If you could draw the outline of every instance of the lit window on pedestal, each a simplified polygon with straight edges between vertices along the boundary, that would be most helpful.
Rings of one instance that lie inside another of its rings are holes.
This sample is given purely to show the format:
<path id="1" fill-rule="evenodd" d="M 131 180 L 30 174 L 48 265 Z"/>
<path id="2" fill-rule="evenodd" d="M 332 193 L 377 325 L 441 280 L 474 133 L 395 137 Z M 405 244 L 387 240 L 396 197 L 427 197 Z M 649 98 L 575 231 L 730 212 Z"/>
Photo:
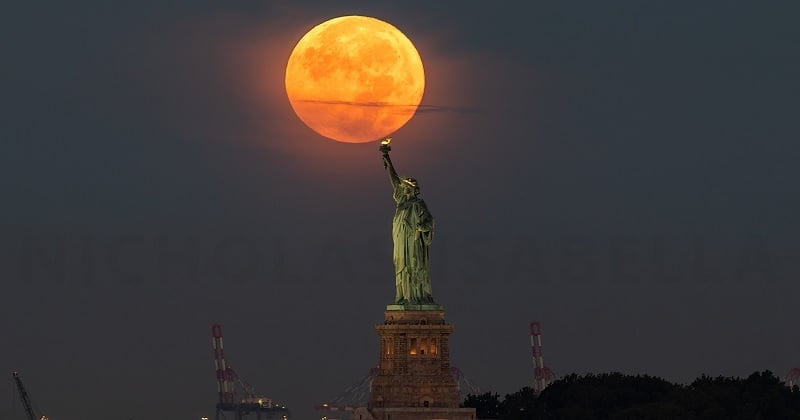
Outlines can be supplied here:
<path id="1" fill-rule="evenodd" d="M 422 338 L 421 341 L 420 354 L 425 354 L 425 352 L 428 347 L 428 339 L 426 338 Z"/>
<path id="2" fill-rule="evenodd" d="M 417 338 L 411 338 L 410 341 L 409 354 L 414 355 L 415 355 L 418 353 L 417 342 Z"/>
<path id="3" fill-rule="evenodd" d="M 430 346 L 429 353 L 433 355 L 437 354 L 438 350 L 437 344 L 437 340 L 435 338 L 431 338 L 430 342 Z"/>

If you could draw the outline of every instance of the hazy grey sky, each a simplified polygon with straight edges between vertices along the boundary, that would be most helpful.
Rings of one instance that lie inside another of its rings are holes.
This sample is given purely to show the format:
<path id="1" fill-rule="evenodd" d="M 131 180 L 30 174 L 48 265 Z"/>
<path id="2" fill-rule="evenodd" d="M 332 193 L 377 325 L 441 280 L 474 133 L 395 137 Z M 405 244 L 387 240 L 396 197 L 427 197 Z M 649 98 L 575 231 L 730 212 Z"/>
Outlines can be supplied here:
<path id="1" fill-rule="evenodd" d="M 800 34 L 798 2 L 580 1 L 493 6 L 486 2 L 281 2 L 143 1 L 135 2 L 19 2 L 5 7 L 0 23 L 3 44 L 0 175 L 0 277 L 2 286 L 0 367 L 6 376 L 0 418 L 18 418 L 21 407 L 11 396 L 11 370 L 20 370 L 35 402 L 55 420 L 194 418 L 213 415 L 216 394 L 209 336 L 211 322 L 224 324 L 228 360 L 258 391 L 286 402 L 300 420 L 317 417 L 310 408 L 354 383 L 378 361 L 375 325 L 393 294 L 390 227 L 394 204 L 375 144 L 342 144 L 321 138 L 295 118 L 283 89 L 283 69 L 293 46 L 306 30 L 329 18 L 350 14 L 370 15 L 396 25 L 417 45 L 427 70 L 425 103 L 438 111 L 421 113 L 395 135 L 393 159 L 400 173 L 417 178 L 438 226 L 432 252 L 434 295 L 456 327 L 451 348 L 453 363 L 482 388 L 507 394 L 531 382 L 528 322 L 542 320 L 546 364 L 558 374 L 613 371 L 658 375 L 674 381 L 688 381 L 701 374 L 742 375 L 768 368 L 781 375 L 796 365 L 800 338 L 795 327 L 800 263 L 799 188 Z"/>

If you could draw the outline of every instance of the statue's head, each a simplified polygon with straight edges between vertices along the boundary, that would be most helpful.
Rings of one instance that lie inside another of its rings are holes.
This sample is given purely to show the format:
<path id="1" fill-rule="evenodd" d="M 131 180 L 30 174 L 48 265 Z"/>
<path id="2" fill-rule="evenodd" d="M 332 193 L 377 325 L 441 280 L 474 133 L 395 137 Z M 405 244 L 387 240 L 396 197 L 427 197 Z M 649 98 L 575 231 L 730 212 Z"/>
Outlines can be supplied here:
<path id="1" fill-rule="evenodd" d="M 401 184 L 403 188 L 404 193 L 409 196 L 414 196 L 418 195 L 420 191 L 418 183 L 415 178 L 405 177 L 401 179 Z"/>

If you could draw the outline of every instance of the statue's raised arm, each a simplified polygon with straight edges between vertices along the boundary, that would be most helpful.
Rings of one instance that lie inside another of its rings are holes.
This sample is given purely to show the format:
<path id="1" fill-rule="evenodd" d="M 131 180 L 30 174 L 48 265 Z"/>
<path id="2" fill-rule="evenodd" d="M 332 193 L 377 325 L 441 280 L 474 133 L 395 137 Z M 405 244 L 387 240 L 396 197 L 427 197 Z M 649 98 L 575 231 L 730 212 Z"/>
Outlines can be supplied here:
<path id="1" fill-rule="evenodd" d="M 397 173 L 392 163 L 389 153 L 391 150 L 391 138 L 387 138 L 381 141 L 379 149 L 382 155 L 384 166 L 388 174 L 393 187 L 395 199 L 397 202 L 399 194 L 402 194 L 402 180 Z"/>

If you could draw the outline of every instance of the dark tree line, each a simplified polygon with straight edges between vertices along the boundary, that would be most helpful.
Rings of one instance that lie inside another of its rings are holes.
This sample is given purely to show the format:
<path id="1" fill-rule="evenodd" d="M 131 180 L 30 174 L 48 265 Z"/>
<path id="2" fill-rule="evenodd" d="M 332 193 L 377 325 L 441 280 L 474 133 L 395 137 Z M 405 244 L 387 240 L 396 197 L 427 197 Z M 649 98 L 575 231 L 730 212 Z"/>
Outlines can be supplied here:
<path id="1" fill-rule="evenodd" d="M 702 376 L 688 385 L 674 384 L 660 378 L 644 375 L 624 375 L 620 373 L 590 374 L 581 376 L 574 374 L 566 376 L 552 383 L 537 398 L 530 387 L 526 387 L 512 394 L 508 394 L 501 400 L 498 394 L 489 392 L 479 395 L 468 395 L 463 406 L 476 408 L 478 419 L 520 420 L 539 419 L 606 419 L 613 420 L 636 419 L 712 419 L 800 419 L 800 388 L 790 389 L 770 371 L 756 372 L 746 378 L 714 377 Z"/>

